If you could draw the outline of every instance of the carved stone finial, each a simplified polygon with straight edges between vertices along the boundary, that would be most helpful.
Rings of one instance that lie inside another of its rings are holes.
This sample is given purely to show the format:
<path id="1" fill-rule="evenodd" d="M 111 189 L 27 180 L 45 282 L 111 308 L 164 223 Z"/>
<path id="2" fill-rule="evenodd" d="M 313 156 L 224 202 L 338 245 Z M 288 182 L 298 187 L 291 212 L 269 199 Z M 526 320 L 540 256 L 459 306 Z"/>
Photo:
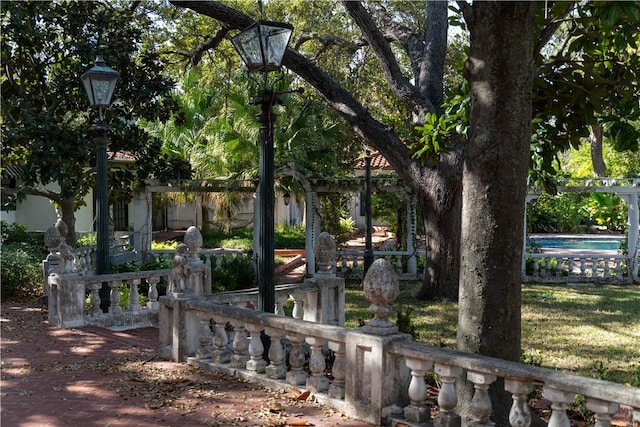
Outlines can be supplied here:
<path id="1" fill-rule="evenodd" d="M 370 330 L 379 329 L 384 330 L 384 334 L 397 332 L 397 328 L 388 318 L 392 303 L 396 300 L 399 292 L 399 281 L 397 276 L 390 263 L 385 259 L 378 259 L 370 267 L 363 281 L 363 289 L 365 297 L 371 302 L 370 310 L 374 313 L 374 317 L 369 323 Z"/>
<path id="2" fill-rule="evenodd" d="M 62 240 L 61 234 L 56 226 L 52 226 L 47 229 L 44 235 L 44 242 L 47 249 L 50 253 L 54 253 L 56 251 Z"/>
<path id="3" fill-rule="evenodd" d="M 61 237 L 62 241 L 66 241 L 66 237 L 68 232 L 68 227 L 64 221 L 59 217 L 56 221 L 55 226 L 55 227 L 58 231 Z"/>
<path id="4" fill-rule="evenodd" d="M 203 238 L 201 233 L 198 228 L 194 226 L 190 226 L 187 230 L 184 236 L 184 243 L 187 247 L 189 251 L 188 258 L 193 261 L 199 261 L 199 251 L 203 244 Z"/>
<path id="5" fill-rule="evenodd" d="M 328 232 L 322 232 L 318 237 L 316 242 L 315 249 L 316 261 L 318 265 L 318 270 L 317 274 L 322 275 L 332 275 L 332 268 L 331 261 L 335 258 L 336 246 L 334 239 Z"/>

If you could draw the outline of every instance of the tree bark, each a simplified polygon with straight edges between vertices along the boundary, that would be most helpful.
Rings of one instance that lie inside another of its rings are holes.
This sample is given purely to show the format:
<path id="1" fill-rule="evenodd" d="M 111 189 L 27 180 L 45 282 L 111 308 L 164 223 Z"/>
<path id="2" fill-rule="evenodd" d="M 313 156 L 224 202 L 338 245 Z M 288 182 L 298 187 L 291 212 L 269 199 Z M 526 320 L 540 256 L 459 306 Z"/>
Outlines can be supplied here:
<path id="1" fill-rule="evenodd" d="M 596 123 L 591 126 L 591 130 L 589 139 L 590 143 L 590 150 L 592 163 L 593 173 L 595 177 L 606 177 L 606 165 L 603 156 L 603 147 L 602 145 L 603 131 L 601 123 Z"/>
<path id="2" fill-rule="evenodd" d="M 535 2 L 474 2 L 472 7 L 465 3 L 464 16 L 470 30 L 470 53 L 465 65 L 465 76 L 470 83 L 471 103 L 469 138 L 463 171 L 460 286 L 457 343 L 458 350 L 519 362 L 521 351 L 521 272 L 522 242 L 532 110 L 531 101 L 533 72 L 534 18 Z M 509 425 L 508 416 L 512 397 L 505 392 L 502 383 L 498 381 L 490 387 L 493 407 L 493 421 L 498 425 Z M 460 399 L 459 408 L 466 419 L 470 416 L 473 385 L 466 381 L 460 381 L 459 394 Z"/>
<path id="3" fill-rule="evenodd" d="M 59 203 L 59 207 L 62 219 L 68 227 L 67 236 L 62 236 L 65 238 L 65 242 L 70 246 L 76 248 L 77 242 L 75 228 L 76 221 L 75 214 L 74 204 L 75 204 L 73 197 L 63 198 Z"/>

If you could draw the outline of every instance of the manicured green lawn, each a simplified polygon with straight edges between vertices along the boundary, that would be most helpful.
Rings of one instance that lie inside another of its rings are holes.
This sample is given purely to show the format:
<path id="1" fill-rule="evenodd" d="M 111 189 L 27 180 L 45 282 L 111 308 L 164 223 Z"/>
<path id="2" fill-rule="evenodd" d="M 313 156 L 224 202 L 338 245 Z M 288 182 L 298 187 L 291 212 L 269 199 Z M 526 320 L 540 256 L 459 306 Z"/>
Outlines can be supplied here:
<path id="1" fill-rule="evenodd" d="M 563 370 L 581 375 L 640 386 L 640 286 L 608 286 L 572 287 L 564 285 L 524 285 L 522 291 L 522 342 L 524 362 Z M 431 345 L 454 348 L 457 322 L 457 303 L 450 302 L 428 303 L 418 301 L 411 297 L 421 284 L 417 284 L 401 284 L 401 294 L 394 307 L 392 317 L 394 321 L 398 310 L 404 313 L 409 311 L 419 336 L 417 340 Z M 368 304 L 357 284 L 347 287 L 347 327 L 357 327 L 362 320 L 368 321 L 372 316 L 368 309 Z"/>

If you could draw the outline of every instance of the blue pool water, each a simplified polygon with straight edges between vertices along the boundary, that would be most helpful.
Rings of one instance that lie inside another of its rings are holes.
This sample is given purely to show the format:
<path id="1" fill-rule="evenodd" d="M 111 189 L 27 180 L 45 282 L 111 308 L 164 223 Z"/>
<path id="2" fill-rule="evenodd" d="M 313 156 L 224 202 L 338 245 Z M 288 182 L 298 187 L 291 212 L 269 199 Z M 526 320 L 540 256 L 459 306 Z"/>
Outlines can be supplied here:
<path id="1" fill-rule="evenodd" d="M 616 250 L 620 249 L 620 244 L 624 237 L 613 237 L 609 236 L 605 237 L 556 237 L 540 237 L 536 236 L 529 239 L 542 248 L 567 249 L 581 249 L 604 250 Z"/>

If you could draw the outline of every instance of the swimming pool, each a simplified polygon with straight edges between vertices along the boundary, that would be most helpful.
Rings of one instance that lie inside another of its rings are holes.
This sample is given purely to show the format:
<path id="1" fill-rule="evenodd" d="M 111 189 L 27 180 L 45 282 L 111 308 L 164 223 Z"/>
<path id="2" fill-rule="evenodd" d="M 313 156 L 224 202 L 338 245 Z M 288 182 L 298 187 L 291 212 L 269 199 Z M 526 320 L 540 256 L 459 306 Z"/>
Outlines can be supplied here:
<path id="1" fill-rule="evenodd" d="M 616 250 L 620 249 L 620 245 L 624 238 L 623 236 L 600 236 L 582 235 L 578 236 L 572 235 L 562 235 L 546 236 L 534 235 L 529 237 L 527 244 L 530 247 L 530 240 L 537 246 L 544 248 L 578 250 L 582 249 L 599 250 Z"/>

